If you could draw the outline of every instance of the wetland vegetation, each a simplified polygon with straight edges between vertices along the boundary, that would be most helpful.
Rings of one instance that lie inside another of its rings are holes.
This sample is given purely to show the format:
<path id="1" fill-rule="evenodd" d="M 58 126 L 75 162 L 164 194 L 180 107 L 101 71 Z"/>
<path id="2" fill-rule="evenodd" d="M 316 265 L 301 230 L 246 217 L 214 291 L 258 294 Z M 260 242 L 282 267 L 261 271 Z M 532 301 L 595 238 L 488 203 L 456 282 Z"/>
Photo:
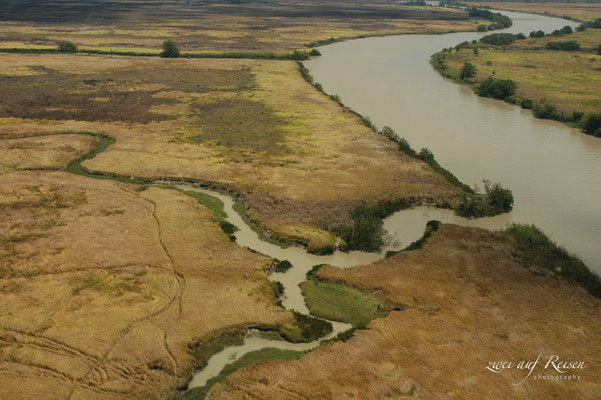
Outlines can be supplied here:
<path id="1" fill-rule="evenodd" d="M 294 274 L 296 265 L 235 244 L 238 227 L 231 223 L 221 200 L 196 190 L 201 184 L 232 194 L 252 227 L 274 241 L 301 244 L 314 253 L 357 250 L 377 253 L 388 244 L 382 218 L 417 204 L 434 204 L 476 217 L 510 211 L 513 201 L 512 193 L 498 184 L 485 183 L 484 193 L 469 188 L 438 163 L 429 148 L 416 151 L 390 127 L 377 128 L 371 120 L 343 106 L 339 95 L 326 96 L 302 64 L 271 59 L 302 60 L 319 52 L 299 49 L 307 43 L 324 44 L 359 36 L 475 29 L 487 19 L 491 30 L 510 25 L 500 14 L 428 7 L 417 1 L 410 5 L 253 3 L 235 5 L 173 1 L 93 1 L 86 5 L 69 0 L 59 4 L 28 0 L 9 4 L 1 9 L 4 51 L 38 54 L 5 54 L 0 62 L 0 295 L 4 309 L 0 317 L 0 397 L 132 399 L 147 398 L 240 398 L 250 394 L 273 400 L 289 395 L 376 398 L 420 394 L 444 395 L 458 380 L 453 375 L 434 381 L 423 370 L 447 369 L 462 355 L 473 365 L 485 363 L 487 345 L 523 348 L 531 343 L 505 330 L 506 323 L 529 331 L 558 316 L 571 329 L 567 339 L 550 326 L 538 333 L 545 342 L 571 351 L 574 342 L 598 350 L 598 304 L 563 280 L 578 283 L 598 298 L 600 285 L 582 264 L 534 228 L 514 225 L 502 234 L 429 222 L 422 239 L 376 263 L 345 269 L 322 264 L 311 270 L 301 288 L 312 316 L 283 308 L 284 285 L 267 274 Z M 237 358 L 201 387 L 185 391 L 193 372 L 226 349 L 242 345 L 248 332 L 255 329 L 276 340 L 307 345 L 333 332 L 334 321 L 352 324 L 312 353 L 265 347 Z M 480 318 L 519 307 L 523 308 L 481 328 Z M 541 297 L 555 288 L 568 295 L 540 304 Z M 561 388 L 544 394 L 586 394 L 586 388 Z M 582 116 L 589 130 L 599 129 L 601 118 Z M 472 384 L 457 387 L 458 396 L 473 396 Z M 211 60 L 199 58 L 263 58 L 267 60 Z M 463 79 L 476 79 L 478 68 Z M 590 331 L 576 329 L 583 320 Z M 475 379 L 484 379 L 481 367 Z"/>
<path id="2" fill-rule="evenodd" d="M 597 77 L 601 59 L 595 52 L 601 41 L 601 29 L 597 28 L 598 20 L 584 23 L 575 31 L 569 26 L 548 33 L 532 31 L 529 37 L 507 33 L 492 34 L 481 38 L 481 42 L 491 46 L 470 43 L 459 46 L 453 51 L 448 50 L 435 54 L 432 58 L 432 64 L 443 76 L 472 83 L 477 94 L 502 100 L 530 109 L 536 117 L 561 121 L 580 127 L 583 132 L 596 136 L 601 136 L 601 132 L 595 122 L 601 106 L 599 81 Z M 462 71 L 466 63 L 473 65 L 476 72 L 471 77 L 462 77 Z M 561 53 L 566 51 L 573 52 L 571 56 Z M 557 40 L 558 36 L 566 40 Z"/>

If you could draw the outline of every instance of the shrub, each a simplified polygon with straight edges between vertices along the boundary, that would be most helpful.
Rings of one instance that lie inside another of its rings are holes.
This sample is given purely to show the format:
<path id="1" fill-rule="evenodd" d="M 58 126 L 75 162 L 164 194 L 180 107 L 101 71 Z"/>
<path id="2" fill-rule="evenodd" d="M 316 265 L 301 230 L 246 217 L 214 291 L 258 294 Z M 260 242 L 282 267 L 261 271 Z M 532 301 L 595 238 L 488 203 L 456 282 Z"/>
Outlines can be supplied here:
<path id="1" fill-rule="evenodd" d="M 399 150 L 407 154 L 414 156 L 416 155 L 416 153 L 405 138 L 399 138 L 398 142 Z"/>
<path id="2" fill-rule="evenodd" d="M 533 101 L 529 99 L 523 99 L 520 103 L 521 107 L 525 109 L 532 109 L 534 104 L 533 105 Z"/>
<path id="3" fill-rule="evenodd" d="M 220 226 L 223 232 L 230 235 L 234 233 L 239 229 L 233 224 L 228 221 L 224 220 L 219 222 Z"/>
<path id="4" fill-rule="evenodd" d="M 573 33 L 573 29 L 569 26 L 565 26 L 561 29 L 559 30 L 555 30 L 550 34 L 553 36 L 562 36 L 567 34 L 571 34 Z"/>
<path id="5" fill-rule="evenodd" d="M 467 9 L 470 17 L 477 17 L 489 20 L 493 22 L 488 28 L 489 30 L 494 29 L 498 29 L 507 28 L 512 26 L 512 20 L 508 17 L 502 14 L 498 13 L 494 13 L 488 10 L 480 9 L 474 7 Z"/>
<path id="6" fill-rule="evenodd" d="M 536 104 L 532 107 L 532 111 L 534 115 L 538 118 L 543 119 L 556 120 L 560 119 L 560 115 L 555 106 L 551 104 L 547 103 L 541 104 Z"/>
<path id="7" fill-rule="evenodd" d="M 484 24 L 479 24 L 481 25 L 478 25 L 477 31 L 480 32 L 486 32 L 488 30 L 488 26 Z"/>
<path id="8" fill-rule="evenodd" d="M 540 38 L 545 36 L 545 32 L 541 30 L 537 30 L 539 31 L 534 31 L 530 32 L 530 37 L 535 38 Z"/>
<path id="9" fill-rule="evenodd" d="M 309 54 L 305 53 L 307 52 L 303 52 L 296 50 L 294 50 L 291 58 L 294 60 L 301 61 L 310 59 L 309 58 Z"/>
<path id="10" fill-rule="evenodd" d="M 476 89 L 476 93 L 480 96 L 485 97 L 490 97 L 502 100 L 514 95 L 517 88 L 517 84 L 513 81 L 508 79 L 498 79 L 491 77 L 489 77 L 479 85 L 478 85 Z"/>
<path id="11" fill-rule="evenodd" d="M 545 48 L 549 50 L 566 51 L 577 51 L 581 49 L 581 48 L 580 44 L 576 41 L 564 41 L 562 42 L 548 42 L 545 47 Z"/>
<path id="12" fill-rule="evenodd" d="M 585 119 L 583 124 L 582 129 L 585 133 L 593 135 L 601 138 L 601 113 L 595 113 L 593 114 L 589 114 Z"/>
<path id="13" fill-rule="evenodd" d="M 176 58 L 180 56 L 180 52 L 179 48 L 175 42 L 171 40 L 167 40 L 163 42 L 162 47 L 162 51 L 160 54 L 161 57 L 166 58 Z"/>
<path id="14" fill-rule="evenodd" d="M 377 213 L 364 202 L 351 211 L 352 224 L 342 228 L 340 234 L 345 243 L 342 250 L 353 250 L 378 251 L 384 243 L 384 231 L 382 218 L 376 214 Z"/>
<path id="15" fill-rule="evenodd" d="M 465 80 L 474 77 L 476 74 L 477 70 L 476 66 L 468 61 L 466 61 L 460 71 L 460 79 Z M 476 50 L 478 49 L 473 49 Z"/>
<path id="16" fill-rule="evenodd" d="M 285 339 L 294 343 L 303 342 L 310 342 L 328 334 L 332 332 L 332 326 L 329 322 L 293 311 L 293 313 L 295 320 L 294 326 L 282 328 L 280 332 Z"/>
<path id="17" fill-rule="evenodd" d="M 435 160 L 433 153 L 427 148 L 422 148 L 419 153 L 418 156 L 420 159 L 429 164 L 433 163 Z"/>
<path id="18" fill-rule="evenodd" d="M 310 56 L 319 56 L 321 55 L 320 51 L 316 49 L 312 49 L 309 53 Z"/>
<path id="19" fill-rule="evenodd" d="M 273 259 L 273 265 L 272 263 L 275 272 L 285 272 L 288 270 L 293 266 L 290 261 L 286 260 Z"/>
<path id="20" fill-rule="evenodd" d="M 469 218 L 478 217 L 492 216 L 511 211 L 514 200 L 511 190 L 504 188 L 498 183 L 492 184 L 490 181 L 484 180 L 484 193 L 481 193 L 478 188 L 475 188 L 474 193 L 471 197 L 465 196 L 455 210 L 458 215 Z"/>
<path id="21" fill-rule="evenodd" d="M 493 34 L 487 35 L 480 39 L 480 41 L 488 44 L 497 45 L 508 45 L 521 38 L 526 38 L 523 34 L 516 35 L 509 33 L 497 33 Z"/>
<path id="22" fill-rule="evenodd" d="M 77 46 L 73 43 L 69 41 L 62 41 L 58 42 L 58 48 L 59 52 L 68 53 L 76 53 L 78 50 Z"/>
<path id="23" fill-rule="evenodd" d="M 303 63 L 299 62 L 298 61 L 299 71 L 304 79 L 308 82 L 312 84 L 314 83 L 314 79 L 310 73 L 310 71 L 305 67 Z"/>
<path id="24" fill-rule="evenodd" d="M 600 55 L 601 55 L 601 45 L 599 45 L 597 49 L 597 54 Z"/>
<path id="25" fill-rule="evenodd" d="M 572 120 L 575 121 L 580 121 L 584 115 L 584 113 L 582 112 L 574 111 L 572 114 Z"/>

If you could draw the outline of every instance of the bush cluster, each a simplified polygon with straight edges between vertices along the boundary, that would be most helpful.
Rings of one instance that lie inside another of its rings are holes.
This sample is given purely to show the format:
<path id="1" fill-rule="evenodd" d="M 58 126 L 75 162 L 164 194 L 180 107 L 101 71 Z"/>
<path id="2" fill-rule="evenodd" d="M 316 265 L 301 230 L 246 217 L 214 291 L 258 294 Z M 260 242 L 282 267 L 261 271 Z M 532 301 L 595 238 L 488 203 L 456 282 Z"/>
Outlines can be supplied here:
<path id="1" fill-rule="evenodd" d="M 540 104 L 535 104 L 531 107 L 534 115 L 538 118 L 542 119 L 559 120 L 561 117 L 561 115 L 556 108 L 556 107 L 551 104 L 547 103 L 538 103 Z"/>
<path id="2" fill-rule="evenodd" d="M 549 50 L 566 51 L 579 51 L 581 48 L 580 44 L 576 41 L 572 40 L 573 41 L 552 42 L 548 42 L 545 47 L 545 48 Z"/>
<path id="3" fill-rule="evenodd" d="M 470 17 L 483 18 L 492 21 L 492 24 L 489 25 L 488 30 L 499 29 L 507 28 L 512 26 L 512 20 L 508 17 L 502 14 L 498 13 L 494 13 L 489 10 L 481 9 L 475 7 L 467 9 Z"/>
<path id="4" fill-rule="evenodd" d="M 520 34 L 502 33 L 496 33 L 494 34 L 486 35 L 480 39 L 481 42 L 494 45 L 508 45 L 512 43 L 517 40 L 526 39 L 525 35 L 521 33 Z"/>
<path id="5" fill-rule="evenodd" d="M 514 200 L 511 190 L 504 188 L 498 183 L 492 184 L 490 181 L 484 180 L 484 194 L 476 186 L 474 193 L 471 197 L 465 196 L 455 210 L 458 215 L 469 218 L 475 218 L 488 216 L 492 216 L 511 211 Z"/>
<path id="6" fill-rule="evenodd" d="M 460 79 L 465 80 L 466 80 L 475 76 L 477 71 L 477 70 L 476 66 L 468 61 L 466 61 L 460 71 Z M 477 50 L 476 48 L 473 50 Z"/>
<path id="7" fill-rule="evenodd" d="M 596 137 L 601 137 L 601 113 L 594 113 L 588 115 L 584 120 L 582 126 L 583 131 L 588 134 L 592 135 Z"/>
<path id="8" fill-rule="evenodd" d="M 178 45 L 172 40 L 167 40 L 163 42 L 162 47 L 162 52 L 160 53 L 160 57 L 167 58 L 176 58 L 180 56 L 180 51 Z"/>
<path id="9" fill-rule="evenodd" d="M 377 214 L 373 208 L 369 207 L 366 203 L 363 203 L 351 211 L 352 224 L 341 227 L 339 234 L 344 241 L 344 245 L 341 246 L 341 250 L 345 251 L 350 250 L 379 251 L 384 243 L 384 235 L 385 231 L 383 227 L 383 219 Z"/>
<path id="10" fill-rule="evenodd" d="M 558 30 L 554 30 L 551 34 L 553 36 L 561 36 L 569 34 L 571 34 L 574 32 L 572 28 L 571 27 L 566 25 L 562 28 Z"/>
<path id="11" fill-rule="evenodd" d="M 537 30 L 539 31 L 534 31 L 530 32 L 529 36 L 533 38 L 541 38 L 545 36 L 545 32 L 541 30 Z"/>
<path id="12" fill-rule="evenodd" d="M 76 53 L 78 50 L 77 46 L 73 43 L 69 41 L 62 41 L 58 42 L 58 50 L 59 52 L 68 53 Z"/>
<path id="13" fill-rule="evenodd" d="M 517 88 L 517 84 L 513 81 L 509 79 L 498 79 L 491 77 L 489 77 L 477 86 L 475 90 L 478 95 L 484 97 L 491 97 L 497 99 L 504 100 L 511 96 L 515 94 Z"/>

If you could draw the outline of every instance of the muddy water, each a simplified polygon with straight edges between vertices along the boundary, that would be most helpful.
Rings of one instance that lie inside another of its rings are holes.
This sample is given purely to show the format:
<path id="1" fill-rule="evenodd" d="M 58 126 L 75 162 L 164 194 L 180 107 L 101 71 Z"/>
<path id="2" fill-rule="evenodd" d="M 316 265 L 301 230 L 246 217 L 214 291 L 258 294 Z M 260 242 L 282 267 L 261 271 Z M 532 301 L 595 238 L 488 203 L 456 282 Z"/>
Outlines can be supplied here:
<path id="1" fill-rule="evenodd" d="M 323 56 L 306 64 L 328 92 L 341 94 L 346 103 L 381 125 L 390 125 L 417 147 L 428 147 L 434 151 L 439 161 L 466 182 L 477 182 L 486 177 L 512 187 L 518 206 L 513 213 L 490 218 L 469 220 L 454 215 L 452 211 L 423 207 L 400 211 L 385 220 L 384 225 L 394 238 L 394 243 L 384 250 L 399 250 L 422 236 L 426 222 L 433 219 L 468 226 L 480 226 L 495 230 L 504 228 L 510 221 L 534 222 L 571 250 L 580 253 L 592 266 L 601 265 L 591 244 L 601 236 L 601 210 L 593 198 L 601 199 L 600 168 L 601 141 L 596 141 L 562 125 L 533 119 L 529 114 L 511 106 L 478 98 L 468 89 L 443 80 L 428 66 L 429 56 L 443 48 L 481 36 L 475 32 L 433 36 L 407 36 L 367 39 L 328 46 L 321 49 Z M 284 273 L 272 273 L 270 279 L 282 282 L 285 288 L 284 307 L 306 314 L 308 310 L 298 284 L 306 279 L 305 275 L 314 265 L 325 263 L 345 268 L 370 263 L 382 258 L 384 253 L 340 252 L 325 256 L 313 255 L 298 247 L 284 248 L 262 241 L 233 208 L 233 201 L 229 196 L 203 189 L 196 190 L 221 199 L 229 220 L 240 229 L 236 234 L 238 244 L 278 259 L 291 261 L 294 267 Z M 229 347 L 212 357 L 204 369 L 196 373 L 189 388 L 203 386 L 211 378 L 219 374 L 223 367 L 249 352 L 267 348 L 306 350 L 314 349 L 319 343 L 296 344 L 263 338 L 253 333 L 245 338 L 243 345 Z M 513 32 L 539 30 L 551 31 L 569 23 L 563 20 L 508 12 L 514 20 Z M 351 327 L 347 324 L 332 322 L 335 330 L 328 338 Z"/>
<path id="2" fill-rule="evenodd" d="M 475 226 L 477 222 L 453 215 L 452 211 L 426 207 L 418 207 L 396 213 L 384 221 L 384 226 L 394 237 L 394 243 L 378 254 L 355 251 L 347 253 L 337 251 L 333 254 L 322 256 L 307 253 L 304 248 L 296 247 L 283 248 L 262 240 L 233 208 L 234 203 L 231 197 L 217 192 L 181 184 L 180 188 L 184 190 L 193 190 L 210 195 L 219 199 L 224 203 L 224 210 L 228 216 L 227 220 L 240 228 L 235 234 L 238 245 L 246 247 L 281 260 L 289 260 L 294 266 L 284 273 L 272 273 L 269 278 L 275 281 L 280 281 L 286 290 L 282 300 L 283 307 L 305 314 L 310 314 L 298 284 L 306 279 L 306 273 L 316 264 L 328 264 L 344 268 L 371 263 L 382 258 L 386 250 L 396 250 L 404 248 L 422 236 L 427 220 L 436 219 L 446 222 Z M 204 386 L 209 379 L 218 375 L 224 367 L 250 352 L 266 348 L 273 348 L 302 351 L 314 349 L 323 339 L 328 339 L 352 327 L 348 324 L 334 321 L 329 321 L 333 326 L 333 332 L 325 338 L 309 343 L 294 344 L 285 341 L 262 338 L 256 333 L 245 338 L 242 345 L 229 347 L 210 358 L 206 367 L 196 373 L 189 386 L 191 388 Z M 506 225 L 507 216 L 489 218 L 500 228 Z"/>
<path id="3" fill-rule="evenodd" d="M 327 93 L 340 95 L 346 105 L 369 117 L 378 126 L 389 125 L 417 149 L 428 146 L 439 162 L 465 183 L 472 185 L 486 178 L 499 182 L 513 190 L 517 207 L 504 221 L 534 223 L 570 251 L 582 257 L 592 270 L 601 275 L 601 145 L 601 141 L 557 122 L 535 119 L 530 112 L 496 100 L 479 98 L 469 88 L 444 79 L 428 65 L 430 56 L 444 48 L 482 37 L 477 33 L 456 33 L 443 35 L 410 35 L 380 38 L 370 38 L 334 44 L 320 48 L 322 55 L 306 63 L 316 81 L 322 84 Z M 502 12 L 513 19 L 514 25 L 506 31 L 517 33 L 541 29 L 547 32 L 573 23 L 560 19 L 520 13 Z M 499 218 L 477 221 L 478 226 L 494 229 L 499 228 Z"/>

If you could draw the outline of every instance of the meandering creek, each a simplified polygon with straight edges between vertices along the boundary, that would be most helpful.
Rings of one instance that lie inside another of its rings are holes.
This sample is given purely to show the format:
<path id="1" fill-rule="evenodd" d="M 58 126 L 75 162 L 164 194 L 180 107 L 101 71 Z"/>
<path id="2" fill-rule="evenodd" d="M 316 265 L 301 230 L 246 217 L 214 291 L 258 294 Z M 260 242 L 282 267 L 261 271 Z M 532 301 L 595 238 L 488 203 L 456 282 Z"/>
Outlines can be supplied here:
<path id="1" fill-rule="evenodd" d="M 306 64 L 328 92 L 341 94 L 346 103 L 365 115 L 370 115 L 376 123 L 392 126 L 415 147 L 430 147 L 441 163 L 465 182 L 475 182 L 486 176 L 511 187 L 516 195 L 517 207 L 513 213 L 490 218 L 471 220 L 455 216 L 452 211 L 420 206 L 395 213 L 384 221 L 384 226 L 396 239 L 394 244 L 379 253 L 350 252 L 321 256 L 310 254 L 300 247 L 283 248 L 262 240 L 233 208 L 234 202 L 230 196 L 191 185 L 179 185 L 181 189 L 198 191 L 220 199 L 228 216 L 227 220 L 240 228 L 235 234 L 238 244 L 280 260 L 289 260 L 294 266 L 284 273 L 271 273 L 270 279 L 281 282 L 286 290 L 282 301 L 283 307 L 305 314 L 309 313 L 298 284 L 306 279 L 305 274 L 316 264 L 328 264 L 344 268 L 370 263 L 383 258 L 385 250 L 402 249 L 422 236 L 426 222 L 433 219 L 468 226 L 480 226 L 496 230 L 515 220 L 536 223 L 587 260 L 601 261 L 593 256 L 594 251 L 580 251 L 574 243 L 597 243 L 601 234 L 601 140 L 588 137 L 559 124 L 536 120 L 516 107 L 478 98 L 468 89 L 443 80 L 428 64 L 429 56 L 443 48 L 480 37 L 476 32 L 441 35 L 415 35 L 367 39 L 331 45 L 322 49 L 323 56 Z M 350 328 L 349 324 L 331 321 L 334 329 L 328 337 L 309 343 L 296 344 L 249 334 L 241 346 L 230 346 L 210 358 L 207 366 L 194 375 L 190 388 L 203 386 L 226 366 L 249 352 L 270 348 L 302 351 L 314 349 L 320 342 Z M 548 32 L 566 25 L 565 20 L 507 12 L 514 20 L 513 32 L 543 29 Z M 100 178 L 136 182 L 133 179 L 85 174 L 77 161 L 68 168 L 69 172 Z M 105 149 L 114 141 L 102 138 L 99 147 L 90 157 Z M 174 182 L 157 182 L 172 186 Z M 549 162 L 556 159 L 557 165 Z"/>
<path id="2" fill-rule="evenodd" d="M 365 115 L 369 115 L 376 124 L 392 126 L 416 148 L 429 147 L 441 163 L 465 182 L 475 183 L 487 178 L 501 182 L 512 189 L 516 198 L 516 208 L 512 213 L 490 218 L 471 220 L 455 216 L 452 211 L 423 207 L 400 211 L 385 219 L 385 228 L 397 239 L 393 249 L 404 248 L 422 235 L 426 222 L 433 219 L 468 226 L 477 226 L 495 230 L 501 229 L 512 221 L 535 223 L 570 250 L 582 256 L 597 272 L 601 272 L 601 255 L 596 246 L 601 236 L 601 140 L 589 137 L 558 123 L 538 120 L 516 107 L 492 100 L 478 98 L 470 89 L 442 79 L 429 65 L 429 56 L 445 47 L 479 38 L 482 34 L 472 32 L 441 35 L 408 35 L 350 41 L 324 47 L 320 50 L 323 55 L 305 63 L 317 81 L 322 84 L 327 92 L 340 94 L 345 103 Z M 282 248 L 261 240 L 233 208 L 233 201 L 229 196 L 202 189 L 195 189 L 219 198 L 224 204 L 230 222 L 241 228 L 236 234 L 238 244 L 282 260 L 290 260 L 294 267 L 284 273 L 272 273 L 269 279 L 282 282 L 285 288 L 284 307 L 306 314 L 308 310 L 298 284 L 306 279 L 304 274 L 317 264 L 328 264 L 340 267 L 349 267 L 370 263 L 382 258 L 383 254 L 355 252 L 319 256 L 310 254 L 300 247 Z M 304 344 L 294 344 L 252 335 L 246 338 L 243 345 L 230 347 L 212 357 L 204 369 L 196 373 L 189 388 L 203 386 L 227 365 L 249 352 L 271 347 L 294 350 L 308 350 L 317 346 L 320 341 Z M 515 22 L 510 32 L 527 32 L 540 29 L 549 32 L 572 23 L 557 18 L 506 12 Z M 351 325 L 331 321 L 334 327 L 331 338 Z"/>

